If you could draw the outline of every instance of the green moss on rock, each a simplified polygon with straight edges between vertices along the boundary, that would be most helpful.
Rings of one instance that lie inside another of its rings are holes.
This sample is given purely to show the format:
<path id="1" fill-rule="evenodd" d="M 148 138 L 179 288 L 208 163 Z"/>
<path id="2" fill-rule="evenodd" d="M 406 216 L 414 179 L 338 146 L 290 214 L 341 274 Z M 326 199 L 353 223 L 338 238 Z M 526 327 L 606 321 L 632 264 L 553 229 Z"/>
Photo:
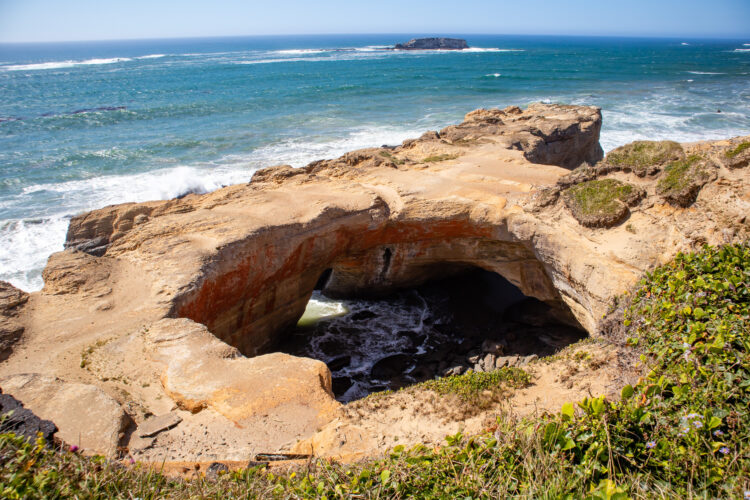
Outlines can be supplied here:
<path id="1" fill-rule="evenodd" d="M 734 148 L 726 151 L 725 156 L 728 158 L 734 158 L 750 148 L 750 141 L 746 141 L 741 143 Z"/>
<path id="2" fill-rule="evenodd" d="M 746 167 L 750 164 L 750 141 L 743 141 L 736 145 L 734 145 L 725 151 L 723 155 L 720 156 L 720 160 L 728 169 L 736 169 Z"/>
<path id="3" fill-rule="evenodd" d="M 456 154 L 438 154 L 436 155 L 428 156 L 421 161 L 424 163 L 432 163 L 439 162 L 456 159 L 460 155 Z"/>
<path id="4" fill-rule="evenodd" d="M 695 200 L 702 186 L 706 184 L 715 174 L 712 170 L 707 160 L 698 155 L 692 155 L 685 159 L 671 163 L 666 167 L 657 184 L 656 191 L 670 204 L 683 207 L 691 205 Z"/>
<path id="5" fill-rule="evenodd" d="M 684 157 L 684 152 L 680 144 L 672 141 L 636 141 L 629 144 L 619 147 L 607 154 L 605 161 L 610 164 L 620 167 L 626 170 L 631 170 L 637 175 L 642 177 L 648 175 L 652 175 L 659 171 L 660 166 L 670 161 L 678 160 Z"/>
<path id="6" fill-rule="evenodd" d="M 644 196 L 643 191 L 632 185 L 613 179 L 593 180 L 574 185 L 563 192 L 563 199 L 567 207 L 579 223 L 588 227 L 611 227 L 622 221 L 629 214 L 628 206 L 633 206 Z"/>

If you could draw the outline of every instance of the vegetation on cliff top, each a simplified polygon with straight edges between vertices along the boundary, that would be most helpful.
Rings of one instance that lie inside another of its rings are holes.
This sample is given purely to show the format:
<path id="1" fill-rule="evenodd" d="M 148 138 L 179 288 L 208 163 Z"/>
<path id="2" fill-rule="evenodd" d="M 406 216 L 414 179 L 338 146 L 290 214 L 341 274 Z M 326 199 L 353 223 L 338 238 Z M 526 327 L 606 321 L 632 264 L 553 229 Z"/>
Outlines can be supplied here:
<path id="1" fill-rule="evenodd" d="M 728 158 L 734 158 L 746 150 L 750 149 L 750 142 L 746 141 L 741 143 L 734 148 L 730 149 L 731 150 L 726 151 L 725 156 Z"/>
<path id="2" fill-rule="evenodd" d="M 621 167 L 632 169 L 636 175 L 643 176 L 651 172 L 653 167 L 671 160 L 677 160 L 684 156 L 682 146 L 678 143 L 671 141 L 635 141 L 626 145 L 617 148 L 607 154 L 606 161 L 611 164 Z"/>
<path id="3" fill-rule="evenodd" d="M 460 155 L 456 154 L 435 154 L 437 155 L 428 156 L 421 161 L 424 163 L 432 163 L 439 162 L 456 159 Z"/>
<path id="4" fill-rule="evenodd" d="M 692 155 L 684 159 L 670 163 L 665 169 L 657 184 L 656 189 L 657 193 L 664 197 L 668 202 L 680 206 L 687 206 L 694 202 L 700 188 L 709 180 L 711 174 L 705 160 L 700 155 Z"/>
<path id="5" fill-rule="evenodd" d="M 468 438 L 459 434 L 448 437 L 446 446 L 434 449 L 419 445 L 409 450 L 397 446 L 386 459 L 347 466 L 321 460 L 304 471 L 277 476 L 260 468 L 225 474 L 216 481 L 198 480 L 191 481 L 173 480 L 135 467 L 127 468 L 68 453 L 57 453 L 7 434 L 0 437 L 0 495 L 9 498 L 71 497 L 88 498 L 194 498 L 258 497 L 301 498 L 579 498 L 602 499 L 647 498 L 748 498 L 750 487 L 750 245 L 735 245 L 719 248 L 707 247 L 695 254 L 679 254 L 674 261 L 646 276 L 631 297 L 623 321 L 630 334 L 629 344 L 640 351 L 650 370 L 636 385 L 623 387 L 621 401 L 612 402 L 600 397 L 564 405 L 560 413 L 523 421 L 501 418 L 494 433 Z"/>
<path id="6" fill-rule="evenodd" d="M 628 213 L 627 206 L 636 203 L 642 196 L 642 192 L 632 185 L 613 179 L 592 180 L 571 186 L 563 192 L 563 199 L 566 205 L 573 215 L 581 224 L 591 227 L 609 227 L 621 221 Z"/>

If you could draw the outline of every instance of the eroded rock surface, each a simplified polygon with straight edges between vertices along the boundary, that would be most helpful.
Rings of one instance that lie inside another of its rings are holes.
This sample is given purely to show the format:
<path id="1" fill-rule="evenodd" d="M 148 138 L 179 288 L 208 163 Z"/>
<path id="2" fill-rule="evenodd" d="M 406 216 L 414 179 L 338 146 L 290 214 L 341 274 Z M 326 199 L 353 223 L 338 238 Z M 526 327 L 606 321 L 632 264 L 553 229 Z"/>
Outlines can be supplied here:
<path id="1" fill-rule="evenodd" d="M 139 443 L 130 440 L 130 452 L 150 461 L 246 458 L 251 453 L 287 450 L 309 439 L 341 410 L 331 395 L 330 373 L 324 363 L 271 352 L 301 315 L 321 275 L 331 272 L 322 292 L 333 296 L 378 295 L 476 267 L 502 275 L 528 296 L 544 302 L 556 317 L 596 334 L 612 297 L 630 288 L 644 272 L 704 243 L 716 244 L 747 239 L 750 208 L 749 169 L 722 161 L 739 140 L 684 146 L 686 155 L 701 154 L 712 173 L 687 207 L 665 203 L 656 190 L 666 166 L 634 171 L 603 164 L 598 140 L 602 117 L 598 108 L 536 104 L 527 109 L 479 110 L 468 114 L 465 121 L 393 147 L 369 148 L 295 169 L 285 165 L 259 170 L 247 183 L 173 200 L 113 206 L 76 216 L 69 226 L 67 250 L 52 256 L 44 272 L 45 289 L 30 295 L 23 309 L 23 340 L 0 366 L 0 373 L 22 389 L 30 368 L 39 373 L 31 391 L 43 417 L 50 401 L 59 401 L 60 414 L 47 414 L 76 445 L 78 433 L 93 432 L 88 448 L 111 451 L 116 444 L 114 430 L 127 414 L 138 426 L 153 416 L 177 411 L 183 422 Z M 611 228 L 583 227 L 564 205 L 559 193 L 580 181 L 607 178 L 634 185 L 644 196 Z M 104 428 L 73 421 L 82 394 L 106 403 L 87 402 L 87 408 L 107 408 Z M 66 389 L 55 377 L 99 391 Z"/>
<path id="2" fill-rule="evenodd" d="M 27 408 L 44 419 L 54 422 L 58 428 L 57 436 L 70 445 L 79 446 L 84 453 L 101 454 L 112 458 L 117 456 L 117 448 L 129 423 L 129 418 L 118 403 L 99 388 L 91 385 L 67 382 L 56 378 L 35 374 L 19 374 L 0 379 L 0 385 L 5 393 L 11 394 Z"/>
<path id="3" fill-rule="evenodd" d="M 10 284 L 0 280 L 0 361 L 6 359 L 10 354 L 14 346 L 20 339 L 24 331 L 24 327 L 20 319 L 21 310 L 28 300 L 28 294 L 14 287 Z"/>

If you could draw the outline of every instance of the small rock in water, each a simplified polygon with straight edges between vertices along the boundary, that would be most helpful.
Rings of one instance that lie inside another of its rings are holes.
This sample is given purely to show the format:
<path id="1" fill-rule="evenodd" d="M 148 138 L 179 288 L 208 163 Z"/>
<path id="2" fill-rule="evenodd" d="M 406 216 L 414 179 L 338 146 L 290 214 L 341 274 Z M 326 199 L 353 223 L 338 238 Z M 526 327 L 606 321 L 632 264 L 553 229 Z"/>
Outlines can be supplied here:
<path id="1" fill-rule="evenodd" d="M 353 384 L 352 378 L 347 377 L 334 377 L 332 380 L 332 390 L 335 396 L 339 396 L 344 394 Z"/>
<path id="2" fill-rule="evenodd" d="M 505 347 L 504 343 L 500 341 L 488 340 L 483 341 L 481 348 L 483 353 L 490 353 L 495 355 L 499 355 L 503 354 Z"/>
<path id="3" fill-rule="evenodd" d="M 338 357 L 327 363 L 329 370 L 333 372 L 340 370 L 350 365 L 351 361 L 351 356 L 346 355 Z"/>
<path id="4" fill-rule="evenodd" d="M 373 378 L 382 380 L 392 378 L 405 372 L 408 367 L 412 364 L 412 359 L 410 356 L 403 354 L 397 354 L 383 358 L 374 364 L 371 370 L 371 375 Z"/>
<path id="5" fill-rule="evenodd" d="M 374 318 L 377 316 L 375 313 L 369 310 L 364 310 L 358 312 L 351 315 L 350 319 L 356 321 L 361 321 Z"/>

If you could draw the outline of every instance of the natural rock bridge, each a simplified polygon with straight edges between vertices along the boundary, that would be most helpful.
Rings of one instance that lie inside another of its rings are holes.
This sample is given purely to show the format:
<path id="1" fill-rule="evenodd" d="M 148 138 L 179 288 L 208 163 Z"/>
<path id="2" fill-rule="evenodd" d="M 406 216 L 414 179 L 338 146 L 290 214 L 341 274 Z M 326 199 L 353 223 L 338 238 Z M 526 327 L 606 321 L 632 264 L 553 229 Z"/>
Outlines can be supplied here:
<path id="1" fill-rule="evenodd" d="M 715 222 L 747 213 L 746 192 L 731 195 L 711 183 L 700 211 L 649 203 L 630 217 L 640 228 L 637 234 L 622 227 L 608 230 L 582 227 L 558 201 L 536 202 L 541 192 L 575 167 L 600 160 L 601 113 L 597 108 L 536 104 L 523 111 L 517 108 L 469 112 L 464 123 L 391 147 L 371 148 L 298 168 L 279 166 L 257 171 L 248 184 L 230 186 L 205 195 L 189 194 L 179 199 L 112 206 L 75 217 L 70 224 L 65 251 L 52 256 L 44 272 L 45 288 L 21 300 L 2 319 L 19 342 L 8 346 L 0 371 L 2 389 L 14 388 L 22 401 L 25 388 L 33 387 L 41 402 L 46 391 L 59 391 L 49 377 L 59 377 L 111 402 L 97 419 L 111 423 L 107 430 L 91 436 L 84 447 L 110 453 L 123 443 L 144 457 L 182 458 L 185 438 L 193 449 L 211 449 L 224 458 L 246 457 L 249 449 L 273 450 L 307 437 L 333 419 L 341 407 L 331 396 L 330 373 L 323 362 L 271 352 L 280 335 L 298 321 L 321 275 L 331 270 L 323 288 L 327 294 L 350 297 L 380 295 L 474 267 L 500 274 L 527 295 L 553 306 L 564 320 L 594 335 L 612 297 L 630 287 L 647 269 L 700 242 L 723 242 L 728 237 Z M 169 412 L 175 404 L 186 411 L 179 436 L 166 433 L 157 446 L 139 441 L 131 431 L 149 415 Z M 61 423 L 51 408 L 40 416 L 54 420 L 66 437 L 74 441 L 87 418 Z M 737 200 L 712 204 L 711 197 Z M 17 373 L 39 373 L 20 380 Z"/>

